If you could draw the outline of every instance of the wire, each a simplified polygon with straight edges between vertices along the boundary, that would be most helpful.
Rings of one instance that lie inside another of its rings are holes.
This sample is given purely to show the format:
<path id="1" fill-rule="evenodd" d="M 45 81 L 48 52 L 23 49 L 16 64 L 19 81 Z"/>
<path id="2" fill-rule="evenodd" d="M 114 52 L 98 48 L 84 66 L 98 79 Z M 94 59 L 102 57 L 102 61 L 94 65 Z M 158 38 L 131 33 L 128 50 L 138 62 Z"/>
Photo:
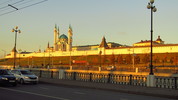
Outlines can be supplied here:
<path id="1" fill-rule="evenodd" d="M 25 0 L 21 0 L 12 4 L 10 5 L 14 5 L 24 1 Z"/>
<path id="2" fill-rule="evenodd" d="M 1 5 L 5 4 L 13 0 L 9 0 L 7 1 L 6 1 L 0 4 Z"/>
<path id="3" fill-rule="evenodd" d="M 24 1 L 25 0 L 21 0 L 16 2 L 15 2 L 9 5 L 14 5 Z M 1 9 L 9 7 L 8 6 L 8 5 L 0 8 Z"/>
<path id="4" fill-rule="evenodd" d="M 45 0 L 38 2 L 24 7 L 18 9 L 22 9 L 26 8 L 39 4 L 47 1 L 48 0 Z"/>
<path id="5" fill-rule="evenodd" d="M 14 6 L 15 8 L 18 8 L 18 10 L 24 9 L 48 1 L 48 0 L 43 0 L 39 2 L 33 3 L 29 5 L 23 6 L 20 8 Z M 24 0 L 21 0 L 14 3 L 10 5 L 16 5 L 16 6 L 23 5 L 28 3 L 34 0 L 26 1 L 26 2 L 23 2 Z M 1 14 L 0 14 L 0 16 L 2 16 L 17 11 L 17 9 L 15 10 L 8 11 Z M 8 10 L 9 8 L 8 9 L 3 9 L 6 8 L 6 6 L 5 7 L 2 7 L 3 10 L 0 11 L 5 11 L 5 10 Z M 17 3 L 20 3 L 20 4 Z M 9 7 L 7 6 L 7 7 Z M 22 2 L 22 3 L 21 2 Z M 1 9 L 1 8 L 0 8 Z"/>
<path id="6" fill-rule="evenodd" d="M 20 3 L 19 1 L 18 4 L 16 2 L 15 5 L 16 6 L 18 6 L 26 4 L 33 1 L 33 0 L 26 1 L 26 2 L 23 0 L 25 2 Z M 5 7 L 0 8 L 0 12 L 2 12 L 10 9 L 9 6 L 5 6 Z M 13 5 L 14 3 L 12 4 L 7 4 L 9 5 Z M 4 9 L 3 10 L 3 8 L 4 8 Z M 6 8 L 6 9 L 5 10 L 5 8 Z"/>
<path id="7" fill-rule="evenodd" d="M 33 1 L 34 0 L 28 0 L 30 1 L 23 2 L 19 4 L 15 5 L 17 6 L 25 4 Z"/>

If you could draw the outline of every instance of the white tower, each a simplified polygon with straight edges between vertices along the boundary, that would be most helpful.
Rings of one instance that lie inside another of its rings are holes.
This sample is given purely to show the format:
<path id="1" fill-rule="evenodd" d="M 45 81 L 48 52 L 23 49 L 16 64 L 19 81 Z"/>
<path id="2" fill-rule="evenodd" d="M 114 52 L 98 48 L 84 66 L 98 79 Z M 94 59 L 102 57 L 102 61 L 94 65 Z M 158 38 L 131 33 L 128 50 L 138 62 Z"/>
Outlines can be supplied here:
<path id="1" fill-rule="evenodd" d="M 67 49 L 68 51 L 72 51 L 72 41 L 73 31 L 71 25 L 69 25 L 68 34 L 68 42 Z"/>

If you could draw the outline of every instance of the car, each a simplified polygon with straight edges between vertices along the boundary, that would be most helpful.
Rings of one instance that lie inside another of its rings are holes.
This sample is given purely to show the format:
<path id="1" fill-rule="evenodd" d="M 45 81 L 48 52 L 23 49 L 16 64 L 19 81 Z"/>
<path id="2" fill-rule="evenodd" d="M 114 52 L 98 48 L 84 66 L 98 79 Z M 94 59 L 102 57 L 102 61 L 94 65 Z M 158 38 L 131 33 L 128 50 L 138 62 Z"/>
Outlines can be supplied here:
<path id="1" fill-rule="evenodd" d="M 11 71 L 15 76 L 20 84 L 29 83 L 37 84 L 38 82 L 38 76 L 37 76 L 28 70 L 16 69 Z"/>
<path id="2" fill-rule="evenodd" d="M 9 85 L 16 86 L 17 84 L 17 79 L 9 70 L 5 69 L 0 69 L 0 84 L 5 85 Z"/>
<path id="3" fill-rule="evenodd" d="M 117 70 L 116 69 L 116 67 L 114 66 L 110 66 L 106 67 L 106 70 L 111 71 Z"/>

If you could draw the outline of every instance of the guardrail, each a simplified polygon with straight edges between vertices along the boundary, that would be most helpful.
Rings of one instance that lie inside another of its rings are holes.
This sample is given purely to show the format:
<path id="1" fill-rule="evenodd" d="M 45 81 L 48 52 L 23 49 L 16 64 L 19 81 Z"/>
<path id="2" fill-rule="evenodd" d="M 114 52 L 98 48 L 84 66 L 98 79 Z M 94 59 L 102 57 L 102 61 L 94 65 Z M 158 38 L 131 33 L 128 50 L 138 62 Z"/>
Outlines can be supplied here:
<path id="1" fill-rule="evenodd" d="M 63 74 L 64 74 L 62 78 L 60 78 L 60 71 L 53 71 L 35 70 L 30 70 L 38 76 L 44 78 L 64 79 L 69 80 L 73 80 L 89 82 L 107 83 L 113 84 L 128 85 L 143 86 L 147 86 L 147 76 L 145 75 L 126 75 L 120 74 L 106 73 L 102 73 L 80 72 L 70 72 L 64 71 Z M 176 77 L 157 77 L 156 75 L 155 80 L 155 84 L 157 88 L 162 88 L 177 89 L 178 83 L 178 78 Z"/>

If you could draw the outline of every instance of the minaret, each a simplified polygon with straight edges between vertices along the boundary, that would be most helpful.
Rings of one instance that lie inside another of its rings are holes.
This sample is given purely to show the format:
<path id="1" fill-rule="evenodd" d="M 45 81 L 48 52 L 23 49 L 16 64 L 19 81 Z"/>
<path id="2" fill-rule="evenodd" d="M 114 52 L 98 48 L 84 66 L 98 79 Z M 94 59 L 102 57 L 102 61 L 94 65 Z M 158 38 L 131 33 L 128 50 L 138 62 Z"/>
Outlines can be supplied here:
<path id="1" fill-rule="evenodd" d="M 57 29 L 57 25 L 55 23 L 54 34 L 54 51 L 58 50 L 57 49 L 57 36 L 58 34 Z"/>
<path id="2" fill-rule="evenodd" d="M 58 26 L 57 33 L 57 40 L 58 42 L 58 38 L 60 34 L 59 28 Z"/>
<path id="3" fill-rule="evenodd" d="M 70 51 L 72 51 L 72 41 L 73 31 L 71 25 L 69 25 L 68 34 L 68 46 L 67 50 Z"/>

